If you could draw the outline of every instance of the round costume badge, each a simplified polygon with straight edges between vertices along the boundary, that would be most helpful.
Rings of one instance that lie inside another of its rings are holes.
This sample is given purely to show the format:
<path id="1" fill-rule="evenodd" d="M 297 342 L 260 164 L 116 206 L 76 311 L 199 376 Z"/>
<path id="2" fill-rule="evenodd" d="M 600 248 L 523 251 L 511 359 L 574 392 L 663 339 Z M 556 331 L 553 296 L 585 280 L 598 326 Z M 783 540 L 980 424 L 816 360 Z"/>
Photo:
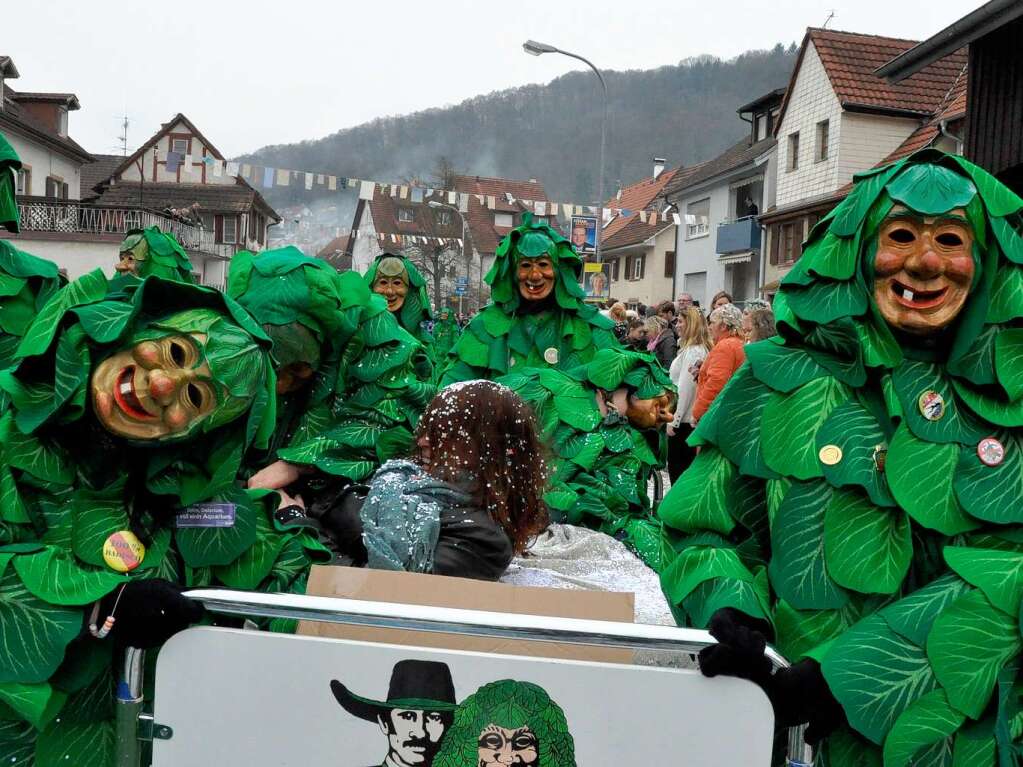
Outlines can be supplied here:
<path id="1" fill-rule="evenodd" d="M 113 570 L 123 573 L 133 570 L 141 564 L 145 556 L 145 547 L 133 532 L 129 530 L 123 530 L 111 534 L 104 543 L 102 552 L 105 563 Z"/>
<path id="2" fill-rule="evenodd" d="M 829 466 L 837 465 L 843 459 L 843 452 L 839 446 L 831 444 L 832 445 L 826 445 L 819 450 L 819 459 L 822 464 Z"/>
<path id="3" fill-rule="evenodd" d="M 934 422 L 939 420 L 945 415 L 945 403 L 941 394 L 932 390 L 927 390 L 921 394 L 918 400 L 918 407 L 921 414 L 926 420 Z"/>
<path id="4" fill-rule="evenodd" d="M 559 359 L 559 354 L 557 348 L 551 347 L 546 349 L 544 353 L 544 358 L 547 363 L 553 365 L 557 364 Z"/>
<path id="5" fill-rule="evenodd" d="M 988 437 L 980 441 L 977 446 L 977 453 L 982 463 L 988 466 L 993 467 L 1000 465 L 1003 461 L 1005 456 L 1005 448 L 999 440 L 993 437 Z"/>

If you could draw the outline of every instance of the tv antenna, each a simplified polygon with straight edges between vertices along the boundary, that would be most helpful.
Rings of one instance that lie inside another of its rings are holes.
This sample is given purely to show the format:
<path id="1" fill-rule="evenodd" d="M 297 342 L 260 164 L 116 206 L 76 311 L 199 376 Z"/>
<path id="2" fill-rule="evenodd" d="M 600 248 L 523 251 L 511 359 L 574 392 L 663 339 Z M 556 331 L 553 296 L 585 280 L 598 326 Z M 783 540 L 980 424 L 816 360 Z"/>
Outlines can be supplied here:
<path id="1" fill-rule="evenodd" d="M 129 118 L 127 114 L 124 114 L 122 120 L 121 126 L 122 130 L 117 139 L 121 149 L 123 156 L 127 157 L 128 136 Z"/>
<path id="2" fill-rule="evenodd" d="M 831 9 L 827 18 L 823 24 L 822 28 L 826 29 L 831 21 L 835 15 L 835 10 Z"/>

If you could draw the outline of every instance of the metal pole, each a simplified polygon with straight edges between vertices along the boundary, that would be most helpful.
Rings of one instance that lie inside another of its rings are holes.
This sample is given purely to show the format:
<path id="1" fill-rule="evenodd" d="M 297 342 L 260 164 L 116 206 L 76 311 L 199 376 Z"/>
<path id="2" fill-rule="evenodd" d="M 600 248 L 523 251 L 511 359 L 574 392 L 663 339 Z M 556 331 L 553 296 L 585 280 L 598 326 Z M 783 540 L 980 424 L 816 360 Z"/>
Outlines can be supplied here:
<path id="1" fill-rule="evenodd" d="M 116 690 L 115 709 L 116 767 L 139 767 L 141 760 L 141 746 L 139 728 L 139 718 L 143 708 L 143 690 L 144 650 L 136 648 L 126 648 L 123 671 Z"/>
<path id="2" fill-rule="evenodd" d="M 599 263 L 602 259 L 602 235 L 604 188 L 604 173 L 606 142 L 606 134 L 608 111 L 608 96 L 606 83 L 600 71 L 592 62 L 580 55 L 559 49 L 555 49 L 556 52 L 581 61 L 588 65 L 597 76 L 600 82 L 603 93 L 603 111 L 601 128 L 600 165 L 598 175 L 598 218 L 595 236 L 595 260 Z"/>

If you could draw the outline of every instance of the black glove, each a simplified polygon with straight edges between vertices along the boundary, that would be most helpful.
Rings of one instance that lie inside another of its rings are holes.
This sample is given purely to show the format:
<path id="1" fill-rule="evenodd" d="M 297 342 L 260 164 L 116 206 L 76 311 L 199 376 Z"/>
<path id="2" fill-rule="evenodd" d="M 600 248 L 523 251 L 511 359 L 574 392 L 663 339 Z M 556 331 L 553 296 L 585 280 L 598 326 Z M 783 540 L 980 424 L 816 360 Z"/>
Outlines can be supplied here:
<path id="1" fill-rule="evenodd" d="M 206 611 L 200 602 L 182 596 L 182 588 L 166 580 L 158 579 L 132 580 L 108 594 L 101 600 L 97 623 L 101 624 L 113 612 L 115 620 L 109 636 L 119 646 L 128 646 L 146 649 L 162 645 L 169 637 L 201 619 Z"/>
<path id="2" fill-rule="evenodd" d="M 708 629 L 719 643 L 705 648 L 699 654 L 701 672 L 708 677 L 723 675 L 747 679 L 761 687 L 772 703 L 777 726 L 786 727 L 809 723 L 804 739 L 814 746 L 845 720 L 844 712 L 828 687 L 818 663 L 811 659 L 805 659 L 787 668 L 779 669 L 772 674 L 772 663 L 764 654 L 771 627 L 766 621 L 753 618 L 733 608 L 722 608 L 713 614 Z"/>
<path id="3" fill-rule="evenodd" d="M 351 557 L 355 566 L 364 566 L 369 558 L 362 538 L 363 526 L 360 512 L 369 490 L 368 486 L 355 484 L 347 486 L 328 508 L 324 509 L 318 520 L 322 528 L 330 537 L 333 548 L 341 554 Z"/>

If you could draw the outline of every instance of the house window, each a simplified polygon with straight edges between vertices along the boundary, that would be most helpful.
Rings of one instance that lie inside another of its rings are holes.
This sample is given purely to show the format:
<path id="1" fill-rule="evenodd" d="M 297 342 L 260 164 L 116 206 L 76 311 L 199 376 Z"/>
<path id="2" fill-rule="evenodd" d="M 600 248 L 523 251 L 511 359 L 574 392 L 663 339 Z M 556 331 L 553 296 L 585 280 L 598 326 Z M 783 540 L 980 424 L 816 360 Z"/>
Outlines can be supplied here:
<path id="1" fill-rule="evenodd" d="M 452 219 L 451 211 L 447 210 L 441 210 L 436 213 L 438 225 L 448 225 L 451 223 Z"/>
<path id="2" fill-rule="evenodd" d="M 611 264 L 611 278 L 613 282 L 617 282 L 620 278 L 620 265 L 621 259 L 615 259 Z"/>
<path id="3" fill-rule="evenodd" d="M 176 138 L 171 140 L 171 151 L 184 155 L 188 153 L 188 139 Z"/>
<path id="4" fill-rule="evenodd" d="M 16 194 L 21 195 L 30 195 L 31 185 L 31 168 L 24 166 L 17 171 L 16 188 Z"/>
<path id="5" fill-rule="evenodd" d="M 772 230 L 770 260 L 771 264 L 791 264 L 800 257 L 804 223 L 802 218 L 797 220 L 775 225 Z"/>
<path id="6" fill-rule="evenodd" d="M 514 227 L 513 215 L 510 213 L 503 213 L 497 212 L 494 217 L 494 224 L 498 227 Z"/>
<path id="7" fill-rule="evenodd" d="M 788 135 L 788 155 L 787 170 L 792 171 L 798 169 L 799 153 L 799 131 Z"/>
<path id="8" fill-rule="evenodd" d="M 414 211 L 410 208 L 398 208 L 398 222 L 414 222 Z"/>
<path id="9" fill-rule="evenodd" d="M 825 120 L 817 123 L 816 128 L 815 162 L 820 162 L 824 161 L 828 158 L 829 140 L 829 120 Z"/>
<path id="10" fill-rule="evenodd" d="M 45 196 L 49 198 L 58 199 L 67 199 L 68 195 L 68 185 L 63 182 L 61 178 L 52 176 L 48 176 L 46 180 L 46 187 Z"/>
<path id="11" fill-rule="evenodd" d="M 665 255 L 664 278 L 671 278 L 674 276 L 675 268 L 675 251 L 667 251 Z"/>
<path id="12" fill-rule="evenodd" d="M 645 270 L 645 255 L 637 255 L 627 258 L 626 269 L 626 279 L 631 280 L 639 280 L 643 279 Z"/>
<path id="13" fill-rule="evenodd" d="M 709 215 L 710 199 L 706 198 L 687 205 L 686 220 L 686 238 L 689 239 L 705 236 L 709 233 Z"/>
<path id="14" fill-rule="evenodd" d="M 223 236 L 222 241 L 226 244 L 235 244 L 237 241 L 237 218 L 233 216 L 224 217 L 223 224 Z"/>

